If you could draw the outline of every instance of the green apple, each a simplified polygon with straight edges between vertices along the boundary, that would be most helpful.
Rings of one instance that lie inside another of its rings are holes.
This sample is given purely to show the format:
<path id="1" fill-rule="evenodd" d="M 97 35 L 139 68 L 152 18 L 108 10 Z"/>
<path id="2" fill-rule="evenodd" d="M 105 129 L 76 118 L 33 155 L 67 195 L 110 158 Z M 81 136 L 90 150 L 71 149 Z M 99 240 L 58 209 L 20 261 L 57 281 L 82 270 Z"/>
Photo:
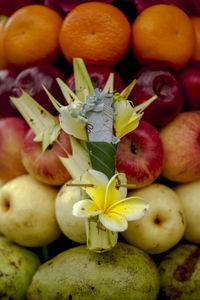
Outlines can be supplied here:
<path id="1" fill-rule="evenodd" d="M 40 261 L 36 254 L 20 246 L 16 245 L 8 239 L 6 237 L 0 236 L 0 299 L 24 300 L 26 299 L 26 295 L 27 289 L 31 282 L 33 276 L 40 264 Z"/>
<path id="2" fill-rule="evenodd" d="M 88 300 L 140 300 L 145 299 L 152 300 L 156 300 L 160 286 L 158 270 L 154 262 L 145 252 L 125 243 L 119 243 L 110 251 L 99 254 L 88 250 L 85 245 L 72 248 L 61 253 L 49 261 L 40 266 L 38 270 L 35 274 L 27 293 L 27 300 L 53 300 L 57 299 Z"/>
<path id="3" fill-rule="evenodd" d="M 88 198 L 87 194 L 86 193 L 82 188 L 73 186 L 68 186 L 64 184 L 59 191 L 56 198 L 55 208 L 57 221 L 62 232 L 70 239 L 76 242 L 81 243 L 86 243 L 86 238 L 85 221 L 83 218 L 79 218 L 72 215 L 72 210 L 74 203 L 75 203 L 80 200 Z"/>
<path id="4" fill-rule="evenodd" d="M 130 221 L 127 230 L 121 233 L 124 238 L 127 242 L 140 248 L 151 254 L 156 254 L 164 252 L 168 250 L 179 242 L 183 236 L 185 229 L 185 219 L 183 210 L 180 199 L 177 195 L 172 189 L 165 185 L 156 183 L 154 183 L 146 187 L 136 190 L 131 191 L 128 196 L 138 196 L 143 198 L 145 202 L 149 204 L 149 208 L 146 213 L 141 219 L 134 221 Z"/>
<path id="5" fill-rule="evenodd" d="M 188 183 L 186 183 L 178 184 L 174 189 L 175 191 L 178 195 L 181 201 L 183 207 L 186 220 L 186 229 L 184 235 L 184 239 L 188 241 L 196 243 L 200 243 L 200 201 L 199 197 L 200 193 L 200 180 L 199 180 Z"/>
<path id="6" fill-rule="evenodd" d="M 0 232 L 9 238 L 22 246 L 33 247 L 43 246 L 57 239 L 61 232 L 57 223 L 55 215 L 55 201 L 58 190 L 56 188 L 48 186 L 33 179 L 30 175 L 26 174 L 13 179 L 5 184 L 3 186 L 0 190 Z"/>

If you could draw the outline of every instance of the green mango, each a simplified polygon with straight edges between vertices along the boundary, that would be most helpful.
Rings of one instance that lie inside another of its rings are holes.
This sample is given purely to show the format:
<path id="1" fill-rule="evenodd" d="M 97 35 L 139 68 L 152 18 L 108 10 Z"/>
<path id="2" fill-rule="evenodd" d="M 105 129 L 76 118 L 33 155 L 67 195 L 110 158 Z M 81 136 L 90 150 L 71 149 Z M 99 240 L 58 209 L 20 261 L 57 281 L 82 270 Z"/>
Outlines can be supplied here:
<path id="1" fill-rule="evenodd" d="M 32 282 L 28 289 L 27 296 L 28 300 L 101 300 L 156 300 L 160 287 L 158 270 L 155 264 L 149 255 L 133 246 L 123 243 L 118 243 L 111 251 L 100 253 L 95 253 L 87 249 L 85 245 L 72 248 L 61 253 L 39 267 L 33 278 Z"/>
<path id="2" fill-rule="evenodd" d="M 40 261 L 36 254 L 35 254 L 29 250 L 15 244 L 4 236 L 0 236 L 0 299 L 9 300 L 22 300 L 26 299 L 26 295 L 27 289 L 31 282 L 33 276 L 40 264 Z"/>
<path id="3" fill-rule="evenodd" d="M 180 244 L 168 253 L 162 260 L 159 265 L 160 278 L 161 282 L 161 293 L 164 299 L 177 300 L 200 300 L 200 246 L 192 244 L 187 244 Z"/>

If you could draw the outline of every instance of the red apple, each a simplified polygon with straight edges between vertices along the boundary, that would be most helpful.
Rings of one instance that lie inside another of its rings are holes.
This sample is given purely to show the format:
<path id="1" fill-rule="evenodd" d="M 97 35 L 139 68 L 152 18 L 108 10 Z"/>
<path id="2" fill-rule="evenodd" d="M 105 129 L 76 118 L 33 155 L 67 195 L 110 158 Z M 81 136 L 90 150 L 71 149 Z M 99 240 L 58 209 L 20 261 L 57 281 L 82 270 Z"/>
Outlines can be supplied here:
<path id="1" fill-rule="evenodd" d="M 93 0 L 90 0 L 57 0 L 44 0 L 44 5 L 49 7 L 57 11 L 63 15 L 65 15 L 75 7 L 75 6 L 85 2 L 89 2 Z M 98 0 L 101 2 L 111 3 L 114 1 L 112 0 Z"/>
<path id="2" fill-rule="evenodd" d="M 105 85 L 110 74 L 110 73 L 114 73 L 114 89 L 118 92 L 122 91 L 124 87 L 124 84 L 121 78 L 117 72 L 111 68 L 105 67 L 88 67 L 87 69 L 93 84 L 94 88 L 96 88 L 103 89 Z M 73 90 L 75 89 L 74 82 L 74 76 L 73 74 L 69 77 L 68 77 L 66 82 L 69 87 Z"/>
<path id="3" fill-rule="evenodd" d="M 22 163 L 21 158 L 21 150 L 23 141 L 29 128 L 26 123 L 22 118 L 18 117 L 8 117 L 0 119 L 0 179 L 4 182 L 8 181 L 14 178 L 26 173 L 26 171 Z"/>
<path id="4" fill-rule="evenodd" d="M 146 66 L 142 68 L 136 73 L 134 77 L 137 81 L 136 85 L 133 90 L 130 97 L 135 105 L 142 103 L 153 95 L 157 95 L 157 99 L 145 109 L 143 120 L 148 122 L 155 126 L 162 127 L 174 119 L 177 114 L 182 110 L 184 103 L 184 97 L 181 86 L 179 78 L 171 70 L 164 66 L 157 64 L 151 64 L 153 65 Z"/>
<path id="5" fill-rule="evenodd" d="M 63 98 L 61 91 L 56 81 L 56 78 L 60 78 L 65 81 L 65 76 L 59 69 L 52 65 L 39 65 L 25 69 L 20 72 L 15 81 L 12 90 L 12 96 L 17 97 L 21 96 L 21 89 L 25 90 L 25 91 L 46 109 L 53 114 L 57 114 L 57 112 L 52 104 L 49 99 L 45 91 L 44 90 L 42 85 L 44 85 L 49 91 L 57 100 L 62 102 Z"/>
<path id="6" fill-rule="evenodd" d="M 163 161 L 163 151 L 161 139 L 160 139 L 158 130 L 150 124 L 142 120 L 139 125 L 138 128 L 121 138 L 121 139 L 118 145 L 116 157 L 116 167 L 118 172 L 123 172 L 127 175 L 128 183 L 135 184 L 137 188 L 143 187 L 150 184 L 155 181 L 160 174 L 162 169 Z"/>
<path id="7" fill-rule="evenodd" d="M 166 4 L 173 5 L 177 6 L 183 10 L 188 14 L 190 15 L 194 15 L 198 13 L 199 0 L 132 0 L 134 3 L 137 9 L 138 13 L 142 12 L 144 9 L 150 6 L 158 4 Z M 197 3 L 198 1 L 198 5 Z"/>
<path id="8" fill-rule="evenodd" d="M 162 173 L 163 177 L 175 182 L 188 182 L 200 179 L 200 112 L 195 111 L 191 112 L 181 112 L 175 119 L 160 130 L 160 136 L 163 144 L 164 154 L 164 161 Z"/>
<path id="9" fill-rule="evenodd" d="M 199 110 L 200 108 L 200 62 L 193 62 L 195 63 L 191 63 L 187 66 L 180 72 L 180 76 L 186 97 L 185 102 L 185 109 L 186 111 Z"/>
<path id="10" fill-rule="evenodd" d="M 33 4 L 40 3 L 40 0 L 5 0 L 0 0 L 0 15 L 10 16 L 13 13 L 18 9 L 24 6 L 30 5 Z"/>
<path id="11" fill-rule="evenodd" d="M 1 69 L 0 72 L 0 118 L 3 117 L 9 117 L 19 115 L 18 112 L 9 99 L 9 98 L 11 95 L 11 93 L 16 76 L 17 78 L 18 72 L 13 69 Z"/>
<path id="12" fill-rule="evenodd" d="M 30 129 L 25 137 L 21 152 L 23 165 L 29 174 L 37 180 L 41 182 L 49 185 L 58 186 L 63 184 L 68 181 L 71 177 L 70 175 L 57 156 L 67 157 L 68 155 L 67 153 L 71 154 L 72 152 L 69 136 L 68 134 L 61 130 L 59 137 L 57 138 L 58 142 L 56 141 L 51 145 L 42 153 L 42 147 L 40 142 L 36 142 L 33 140 L 35 136 L 32 130 Z"/>

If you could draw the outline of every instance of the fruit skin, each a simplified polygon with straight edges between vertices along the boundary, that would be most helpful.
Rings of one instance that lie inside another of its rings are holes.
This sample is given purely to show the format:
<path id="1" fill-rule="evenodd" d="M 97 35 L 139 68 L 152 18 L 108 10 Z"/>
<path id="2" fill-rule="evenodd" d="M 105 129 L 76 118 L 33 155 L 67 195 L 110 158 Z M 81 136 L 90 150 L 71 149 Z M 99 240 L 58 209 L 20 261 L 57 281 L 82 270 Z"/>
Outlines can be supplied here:
<path id="1" fill-rule="evenodd" d="M 182 87 L 179 79 L 177 75 L 170 68 L 157 64 L 152 64 L 139 69 L 137 73 L 133 77 L 138 80 L 129 98 L 133 101 L 134 105 L 137 105 L 147 100 L 151 97 L 155 95 L 157 96 L 157 99 L 146 108 L 143 115 L 142 119 L 148 122 L 157 127 L 162 127 L 174 119 L 177 114 L 182 110 L 184 103 L 184 95 L 182 91 Z"/>
<path id="2" fill-rule="evenodd" d="M 199 55 L 200 47 L 200 15 L 198 16 L 194 16 L 190 18 L 191 21 L 194 29 L 195 35 L 195 42 L 196 40 L 195 45 L 193 55 L 191 59 L 193 61 L 200 61 L 200 53 Z"/>
<path id="3" fill-rule="evenodd" d="M 66 15 L 61 27 L 59 40 L 61 49 L 64 56 L 69 63 L 72 63 L 73 57 L 78 57 L 82 58 L 87 66 L 98 66 L 111 67 L 117 64 L 126 54 L 130 45 L 131 33 L 131 28 L 130 23 L 127 18 L 120 9 L 110 4 L 94 1 L 88 2 L 78 5 Z"/>
<path id="4" fill-rule="evenodd" d="M 22 146 L 21 153 L 22 162 L 25 168 L 29 174 L 37 180 L 41 182 L 49 185 L 58 186 L 63 184 L 69 180 L 71 176 L 61 162 L 58 156 L 67 157 L 68 153 L 71 154 L 72 152 L 69 136 L 68 134 L 61 130 L 61 131 L 57 139 L 59 141 L 59 145 L 56 141 L 51 145 L 43 153 L 42 146 L 40 142 L 35 142 L 34 139 L 35 135 L 31 129 L 30 129 L 26 135 Z"/>
<path id="5" fill-rule="evenodd" d="M 104 87 L 111 72 L 112 73 L 114 74 L 114 90 L 118 92 L 122 91 L 124 87 L 124 84 L 121 78 L 117 72 L 111 68 L 105 67 L 88 67 L 87 70 L 89 74 L 93 84 L 94 88 L 98 88 L 103 90 Z M 75 90 L 74 77 L 73 73 L 72 75 L 67 78 L 66 82 L 69 87 L 73 90 Z"/>
<path id="6" fill-rule="evenodd" d="M 6 54 L 4 48 L 4 27 L 6 23 L 6 18 L 5 20 L 1 20 L 0 23 L 0 69 L 5 69 L 9 67 L 6 59 Z"/>
<path id="7" fill-rule="evenodd" d="M 84 246 L 75 247 L 61 253 L 40 267 L 36 273 L 28 290 L 27 296 L 27 300 L 45 300 L 47 299 L 52 300 L 59 296 L 59 299 L 90 300 L 100 300 L 104 299 L 117 300 L 125 299 L 130 300 L 139 300 L 143 299 L 156 300 L 159 288 L 159 280 L 157 268 L 151 258 L 144 252 L 132 246 L 123 243 L 119 243 L 110 251 L 105 253 L 99 254 L 90 251 Z"/>
<path id="8" fill-rule="evenodd" d="M 77 5 L 82 4 L 80 3 L 89 2 L 93 0 L 88 1 L 82 0 L 67 0 L 69 1 L 61 0 L 44 0 L 44 5 L 45 5 L 59 12 L 60 14 L 65 16 L 70 11 Z M 114 1 L 112 0 L 98 0 L 100 1 L 108 3 L 112 3 Z"/>
<path id="9" fill-rule="evenodd" d="M 184 90 L 185 96 L 186 94 L 185 101 L 184 110 L 189 111 L 200 110 L 200 62 L 192 62 L 183 69 L 180 73 L 180 79 Z"/>
<path id="10" fill-rule="evenodd" d="M 39 103 L 47 110 L 54 115 L 58 113 L 52 104 L 44 90 L 43 86 L 45 86 L 48 91 L 59 101 L 62 102 L 63 98 L 61 91 L 56 81 L 56 78 L 59 78 L 65 81 L 65 77 L 63 73 L 57 68 L 55 66 L 46 64 L 47 65 L 40 65 L 24 69 L 19 73 L 14 82 L 12 89 L 12 96 L 17 97 L 21 96 L 21 88 L 25 91 L 33 98 Z"/>
<path id="11" fill-rule="evenodd" d="M 27 172 L 22 163 L 21 158 L 21 150 L 24 139 L 29 129 L 26 123 L 22 118 L 18 117 L 8 117 L 0 119 L 0 179 L 4 182 L 8 181 Z"/>
<path id="12" fill-rule="evenodd" d="M 132 25 L 132 47 L 133 53 L 136 58 L 141 64 L 145 64 L 153 62 L 162 62 L 176 70 L 183 68 L 190 60 L 193 54 L 195 43 L 195 36 L 193 27 L 190 18 L 184 11 L 173 5 L 161 4 L 157 4 L 147 8 L 138 15 Z"/>
<path id="13" fill-rule="evenodd" d="M 162 170 L 162 176 L 172 181 L 183 183 L 185 182 L 189 182 L 200 179 L 200 162 L 199 158 L 200 152 L 199 142 L 200 138 L 200 111 L 194 111 L 192 112 L 182 112 L 177 115 L 176 118 L 160 130 L 160 137 L 162 141 L 164 152 L 164 162 Z"/>
<path id="14" fill-rule="evenodd" d="M 118 172 L 124 172 L 127 177 L 128 183 L 135 184 L 137 188 L 143 187 L 155 181 L 160 174 L 162 169 L 163 163 L 163 151 L 161 139 L 160 139 L 158 130 L 150 124 L 142 120 L 141 119 L 139 126 L 134 130 L 128 134 L 122 137 L 118 145 L 116 156 L 116 167 Z"/>
<path id="15" fill-rule="evenodd" d="M 4 69 L 0 70 L 0 118 L 5 117 L 9 117 L 19 115 L 17 109 L 14 107 L 9 99 L 9 98 L 11 95 L 11 90 L 12 90 L 15 79 L 17 77 L 18 73 L 17 71 L 12 68 L 6 68 L 8 69 Z"/>
<path id="16" fill-rule="evenodd" d="M 31 282 L 33 276 L 40 264 L 40 261 L 36 254 L 35 254 L 29 250 L 19 246 L 15 244 L 11 241 L 5 237 L 0 236 L 0 272 L 1 276 L 0 285 L 0 294 L 2 299 L 25 300 L 26 296 L 27 289 Z"/>
<path id="17" fill-rule="evenodd" d="M 157 254 L 162 253 L 168 250 L 174 246 L 180 241 L 183 236 L 185 229 L 185 218 L 183 209 L 179 198 L 175 192 L 170 188 L 162 184 L 154 183 L 146 187 L 130 192 L 128 196 L 135 196 L 142 197 L 145 202 L 149 204 L 149 208 L 146 213 L 141 219 L 134 221 L 130 221 L 128 224 L 128 229 L 121 233 L 124 239 L 129 243 L 151 254 Z"/>
<path id="18" fill-rule="evenodd" d="M 162 260 L 159 266 L 159 270 L 161 283 L 161 292 L 163 296 L 163 299 L 173 299 L 186 300 L 190 299 L 192 300 L 196 300 L 200 298 L 200 288 L 199 284 L 200 268 L 200 249 L 198 245 L 184 243 L 179 245 L 167 254 Z"/>
<path id="19" fill-rule="evenodd" d="M 71 186 L 73 187 L 67 186 L 64 184 L 60 189 L 57 195 L 55 204 L 55 208 L 56 218 L 60 228 L 63 233 L 70 239 L 78 243 L 86 243 L 85 219 L 81 218 L 78 218 L 72 215 L 72 209 L 74 204 L 78 201 L 89 198 L 88 197 L 88 195 L 79 187 Z"/>
<path id="20" fill-rule="evenodd" d="M 62 23 L 62 18 L 57 12 L 43 5 L 36 4 L 22 7 L 13 13 L 7 21 L 4 28 L 4 47 L 8 64 L 18 69 L 22 69 L 39 64 L 53 63 L 60 55 L 59 40 L 59 34 Z"/>
<path id="21" fill-rule="evenodd" d="M 12 0 L 12 2 L 8 1 L 0 0 L 0 15 L 11 16 L 15 11 L 21 7 L 29 5 L 40 2 L 40 0 Z"/>
<path id="22" fill-rule="evenodd" d="M 153 5 L 160 4 L 169 4 L 177 6 L 181 9 L 185 11 L 188 15 L 193 15 L 197 14 L 198 9 L 197 8 L 195 5 L 195 0 L 131 0 L 134 2 L 138 12 L 139 13 L 145 9 L 146 8 Z M 199 4 L 198 0 L 197 1 L 198 5 L 196 6 L 199 6 Z"/>
<path id="23" fill-rule="evenodd" d="M 184 213 L 186 220 L 186 228 L 184 234 L 184 240 L 195 243 L 199 244 L 200 242 L 200 222 L 199 218 L 200 212 L 200 204 L 199 200 L 200 190 L 200 180 L 199 180 L 188 183 L 185 183 L 179 184 L 174 187 L 175 192 L 177 193 L 181 201 L 181 203 L 183 207 Z"/>
<path id="24" fill-rule="evenodd" d="M 32 178 L 31 176 L 26 174 L 18 177 L 4 184 L 0 191 L 0 232 L 18 244 L 27 247 L 38 247 L 46 245 L 57 239 L 61 233 L 55 217 L 55 200 L 57 193 L 57 189 L 41 183 Z"/>

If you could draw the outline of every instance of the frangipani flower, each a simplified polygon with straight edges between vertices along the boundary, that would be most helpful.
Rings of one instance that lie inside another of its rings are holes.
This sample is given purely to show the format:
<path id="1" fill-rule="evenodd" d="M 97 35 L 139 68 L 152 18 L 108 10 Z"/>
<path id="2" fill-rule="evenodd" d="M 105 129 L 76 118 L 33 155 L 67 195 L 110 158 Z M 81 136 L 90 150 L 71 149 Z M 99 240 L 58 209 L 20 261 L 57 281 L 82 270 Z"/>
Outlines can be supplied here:
<path id="1" fill-rule="evenodd" d="M 117 173 L 109 180 L 106 175 L 100 172 L 93 169 L 90 169 L 82 175 L 80 183 L 84 186 L 87 193 L 91 199 L 87 199 L 81 200 L 74 204 L 72 212 L 74 216 L 85 218 L 89 218 L 91 217 L 98 216 L 100 221 L 104 227 L 112 231 L 120 232 L 126 230 L 128 226 L 128 221 L 134 220 L 138 219 L 143 216 L 148 208 L 148 204 L 145 204 L 142 198 L 136 197 L 130 197 L 126 198 L 127 194 L 127 188 L 122 186 L 126 184 L 126 179 L 125 174 L 121 173 Z"/>

